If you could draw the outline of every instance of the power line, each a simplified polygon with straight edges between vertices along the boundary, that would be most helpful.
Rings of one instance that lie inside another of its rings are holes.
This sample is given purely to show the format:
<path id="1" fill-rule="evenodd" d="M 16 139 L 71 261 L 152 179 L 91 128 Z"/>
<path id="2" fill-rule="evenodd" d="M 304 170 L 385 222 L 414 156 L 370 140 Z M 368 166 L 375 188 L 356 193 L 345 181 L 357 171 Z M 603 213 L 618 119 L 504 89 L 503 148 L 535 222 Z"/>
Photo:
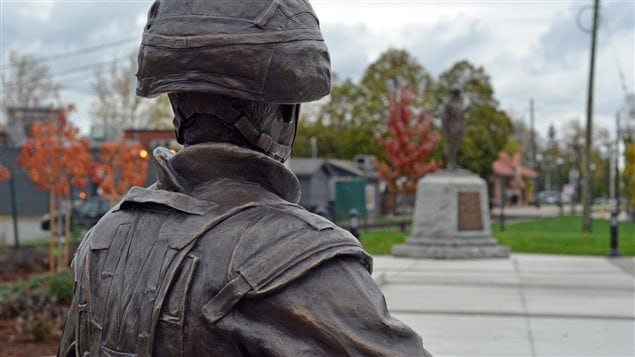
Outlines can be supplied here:
<path id="1" fill-rule="evenodd" d="M 129 58 L 129 56 L 122 56 L 108 61 L 104 61 L 85 65 L 69 68 L 54 72 L 50 73 L 50 75 L 53 79 L 59 80 L 59 78 L 53 78 L 54 77 L 66 76 L 99 68 L 105 65 L 111 65 L 116 64 L 121 61 L 125 59 Z M 35 81 L 24 83 L 16 83 L 11 85 L 3 86 L 2 90 L 10 90 L 21 86 L 37 82 Z"/>
<path id="2" fill-rule="evenodd" d="M 80 49 L 68 52 L 51 55 L 47 56 L 37 57 L 34 60 L 37 62 L 43 62 L 66 58 L 85 54 L 94 52 L 108 48 L 117 46 L 137 40 L 138 40 L 138 37 L 132 37 L 123 39 L 94 46 Z M 11 63 L 1 64 L 2 70 L 9 69 L 12 65 Z"/>
<path id="3" fill-rule="evenodd" d="M 600 23 L 604 28 L 607 32 L 609 45 L 615 61 L 619 77 L 620 77 L 621 85 L 623 91 L 625 95 L 628 95 L 628 87 L 626 81 L 617 52 L 613 43 L 612 37 L 612 33 L 605 21 L 600 21 Z"/>
<path id="4" fill-rule="evenodd" d="M 94 63 L 75 67 L 64 69 L 59 71 L 51 72 L 50 75 L 53 76 L 63 76 L 69 74 L 75 73 L 97 68 L 106 65 L 111 64 L 115 64 L 119 62 L 124 59 L 128 58 L 130 56 L 122 56 L 124 57 L 119 57 L 111 60 L 99 62 Z"/>

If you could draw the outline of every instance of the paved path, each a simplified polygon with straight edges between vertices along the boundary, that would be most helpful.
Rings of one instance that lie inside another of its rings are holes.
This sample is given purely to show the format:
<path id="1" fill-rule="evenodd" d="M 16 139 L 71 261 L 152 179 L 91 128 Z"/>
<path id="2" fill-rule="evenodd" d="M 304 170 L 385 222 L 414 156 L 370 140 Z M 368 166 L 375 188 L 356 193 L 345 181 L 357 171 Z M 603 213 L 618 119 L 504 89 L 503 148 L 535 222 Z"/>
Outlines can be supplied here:
<path id="1" fill-rule="evenodd" d="M 41 229 L 40 224 L 40 217 L 21 217 L 18 221 L 18 233 L 21 243 L 28 241 L 40 239 L 44 238 L 45 239 L 49 237 L 49 232 Z M 10 216 L 0 216 L 0 244 L 5 245 L 14 245 L 14 233 L 13 222 Z"/>
<path id="2" fill-rule="evenodd" d="M 418 260 L 380 256 L 375 258 L 375 277 L 384 292 L 390 311 L 398 318 L 407 323 L 423 337 L 424 346 L 436 356 L 635 356 L 635 259 L 627 257 L 615 262 L 603 257 L 592 257 L 516 254 L 509 259 L 487 260 Z"/>
<path id="3" fill-rule="evenodd" d="M 542 205 L 538 208 L 534 206 L 508 206 L 504 207 L 505 219 L 507 221 L 531 220 L 559 216 L 561 212 L 565 215 L 571 215 L 571 205 L 563 205 L 562 212 L 557 205 Z M 592 217 L 595 219 L 603 219 L 608 220 L 611 216 L 611 209 L 608 205 L 601 206 L 592 206 Z M 492 223 L 497 223 L 499 219 L 501 211 L 501 207 L 494 207 L 491 212 Z M 618 218 L 621 221 L 627 221 L 628 217 L 626 211 L 622 209 Z M 582 209 L 582 205 L 576 205 L 575 214 L 577 215 L 581 215 Z"/>

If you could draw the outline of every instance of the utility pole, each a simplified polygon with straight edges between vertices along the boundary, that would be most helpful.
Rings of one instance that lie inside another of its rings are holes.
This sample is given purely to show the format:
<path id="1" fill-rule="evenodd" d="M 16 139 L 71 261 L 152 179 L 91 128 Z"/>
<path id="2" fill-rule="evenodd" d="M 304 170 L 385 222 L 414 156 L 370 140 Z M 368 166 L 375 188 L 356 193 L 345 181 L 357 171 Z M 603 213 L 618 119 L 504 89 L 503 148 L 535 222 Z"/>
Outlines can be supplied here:
<path id="1" fill-rule="evenodd" d="M 530 100 L 530 134 L 531 156 L 531 168 L 537 172 L 536 151 L 535 131 L 534 124 L 534 101 L 532 97 Z M 535 207 L 539 207 L 538 194 L 538 186 L 539 180 L 537 177 L 534 181 L 533 190 L 533 199 Z"/>
<path id="2" fill-rule="evenodd" d="M 583 182 L 582 192 L 583 204 L 582 227 L 582 232 L 589 233 L 592 231 L 591 208 L 591 160 L 592 138 L 593 120 L 592 122 L 593 110 L 593 94 L 596 44 L 599 10 L 599 0 L 594 0 L 593 24 L 591 38 L 590 64 L 588 90 L 587 105 L 587 117 L 585 138 L 586 138 L 584 153 Z"/>
<path id="3" fill-rule="evenodd" d="M 536 148 L 535 133 L 535 129 L 534 122 L 535 124 L 534 113 L 534 102 L 533 98 L 531 99 L 530 100 L 530 134 L 531 148 L 531 152 L 532 168 L 534 168 L 535 169 L 537 165 L 536 160 Z"/>
<path id="4" fill-rule="evenodd" d="M 615 211 L 619 216 L 620 208 L 620 177 L 619 168 L 620 146 L 621 137 L 620 120 L 620 112 L 618 111 L 616 115 L 616 131 L 615 154 L 615 158 L 614 163 L 615 167 L 614 176 L 614 184 L 613 182 L 614 190 L 615 207 Z"/>

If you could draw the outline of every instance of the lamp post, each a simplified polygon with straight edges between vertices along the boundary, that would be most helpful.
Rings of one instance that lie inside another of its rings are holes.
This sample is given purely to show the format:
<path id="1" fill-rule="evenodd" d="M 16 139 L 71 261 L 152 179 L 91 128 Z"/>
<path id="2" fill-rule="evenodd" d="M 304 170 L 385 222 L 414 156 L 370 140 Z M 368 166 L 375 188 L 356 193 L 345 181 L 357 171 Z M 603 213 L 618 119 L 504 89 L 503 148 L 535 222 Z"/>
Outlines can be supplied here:
<path id="1" fill-rule="evenodd" d="M 18 251 L 18 260 L 21 261 L 20 243 L 19 236 L 18 226 L 17 209 L 17 204 L 15 184 L 15 174 L 11 172 L 11 178 L 9 179 L 10 191 L 10 195 L 12 211 L 12 216 L 14 236 L 14 248 L 17 253 Z"/>
<path id="2" fill-rule="evenodd" d="M 505 207 L 506 195 L 505 180 L 505 176 L 501 175 L 499 176 L 500 188 L 501 205 L 500 216 L 500 228 L 501 232 L 503 232 L 505 228 L 505 215 L 504 211 Z"/>
<path id="3" fill-rule="evenodd" d="M 610 225 L 610 249 L 608 255 L 610 257 L 619 257 L 620 255 L 618 244 L 618 212 L 614 210 L 611 214 Z"/>
<path id="4" fill-rule="evenodd" d="M 544 173 L 540 164 L 538 163 L 541 163 L 543 158 L 541 154 L 537 154 L 535 158 L 537 160 L 534 167 L 538 175 L 535 180 L 535 185 L 534 189 L 535 195 L 535 203 L 537 208 L 540 208 L 540 190 L 541 192 L 540 182 L 542 174 Z"/>
<path id="5" fill-rule="evenodd" d="M 349 220 L 349 230 L 352 235 L 359 240 L 360 239 L 359 226 L 359 213 L 356 208 L 352 208 L 349 212 L 348 216 Z"/>
<path id="6" fill-rule="evenodd" d="M 561 175 L 560 170 L 561 172 L 561 166 L 564 162 L 564 160 L 560 157 L 556 159 L 556 180 L 557 178 L 556 184 L 557 190 L 559 194 L 558 204 L 559 208 L 559 215 L 562 216 L 564 215 L 563 208 L 562 192 Z"/>
<path id="7" fill-rule="evenodd" d="M 595 193 L 594 190 L 595 173 L 597 169 L 597 165 L 595 163 L 591 163 L 589 166 L 589 171 L 590 173 L 588 178 L 586 181 L 587 186 L 588 184 L 589 200 L 591 202 L 592 202 L 594 198 Z M 592 210 L 589 210 L 590 214 L 592 213 Z"/>
<path id="8" fill-rule="evenodd" d="M 611 154 L 612 148 L 610 143 L 606 141 L 600 148 L 600 158 L 604 167 L 602 174 L 603 174 L 601 179 L 603 190 L 602 197 L 606 197 L 611 198 L 611 193 L 610 195 L 611 187 L 611 158 L 612 158 Z M 609 192 L 605 192 L 608 188 Z"/>
<path id="9" fill-rule="evenodd" d="M 614 164 L 615 165 L 614 172 L 615 177 L 614 178 L 613 197 L 615 201 L 614 205 L 614 209 L 611 214 L 610 227 L 610 249 L 608 255 L 610 257 L 619 257 L 620 255 L 618 244 L 618 237 L 619 229 L 618 220 L 620 211 L 619 172 L 620 141 L 621 137 L 620 118 L 620 113 L 618 112 L 616 116 L 616 138 L 614 150 L 615 159 Z"/>
<path id="10" fill-rule="evenodd" d="M 571 201 L 571 210 L 570 214 L 575 216 L 576 212 L 575 207 L 577 199 L 577 189 L 579 182 L 579 178 L 580 174 L 578 169 L 572 167 L 569 171 L 569 181 L 573 186 L 573 194 L 572 192 L 570 203 Z"/>

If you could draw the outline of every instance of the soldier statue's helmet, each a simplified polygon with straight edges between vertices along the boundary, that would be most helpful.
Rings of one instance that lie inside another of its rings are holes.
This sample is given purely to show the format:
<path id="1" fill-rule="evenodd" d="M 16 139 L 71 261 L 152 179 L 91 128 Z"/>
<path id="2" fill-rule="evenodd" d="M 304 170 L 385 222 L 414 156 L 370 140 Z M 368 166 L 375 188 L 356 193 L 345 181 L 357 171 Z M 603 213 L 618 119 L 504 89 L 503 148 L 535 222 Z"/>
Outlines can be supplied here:
<path id="1" fill-rule="evenodd" d="M 137 95 L 144 97 L 152 97 L 166 93 L 210 93 L 247 101 L 295 105 L 296 122 L 299 109 L 298 103 L 317 100 L 329 93 L 331 79 L 329 54 L 321 33 L 317 17 L 307 0 L 156 0 L 150 9 L 138 56 Z M 269 139 L 256 138 L 252 129 L 266 134 L 268 129 L 256 126 L 245 130 L 251 133 L 252 138 L 246 136 L 249 141 L 260 139 L 263 144 L 268 145 Z M 293 141 L 283 140 L 289 148 Z M 273 156 L 289 156 L 285 152 Z"/>

